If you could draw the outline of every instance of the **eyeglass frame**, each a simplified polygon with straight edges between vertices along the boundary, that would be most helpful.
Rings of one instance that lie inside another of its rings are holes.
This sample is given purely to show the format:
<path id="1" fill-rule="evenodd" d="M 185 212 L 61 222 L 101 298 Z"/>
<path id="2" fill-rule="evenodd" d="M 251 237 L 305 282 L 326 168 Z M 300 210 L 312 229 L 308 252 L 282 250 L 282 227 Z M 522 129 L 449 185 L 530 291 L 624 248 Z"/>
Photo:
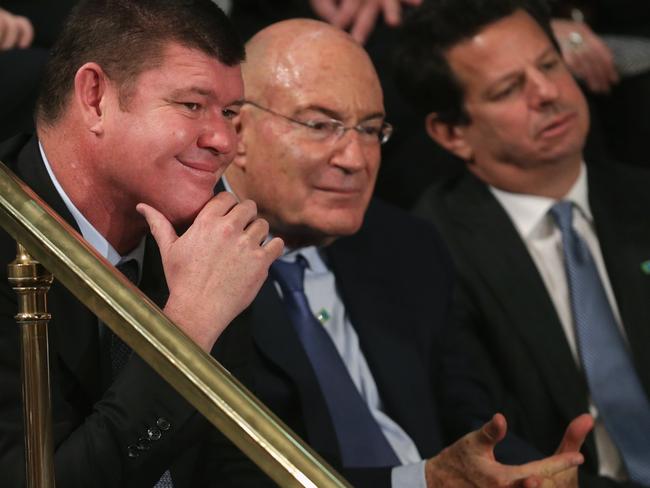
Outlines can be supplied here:
<path id="1" fill-rule="evenodd" d="M 243 105 L 249 105 L 275 116 L 280 117 L 288 121 L 313 130 L 318 130 L 312 125 L 316 122 L 306 122 L 293 118 L 270 109 L 250 100 L 244 100 Z M 337 127 L 336 131 L 331 134 L 336 136 L 336 140 L 339 140 L 347 130 L 354 130 L 361 135 L 364 128 L 361 123 L 354 126 L 345 126 L 343 122 L 333 118 L 329 118 L 324 122 L 332 123 Z M 378 136 L 377 141 L 381 145 L 385 144 L 391 137 L 394 129 L 393 125 L 383 120 Z"/>

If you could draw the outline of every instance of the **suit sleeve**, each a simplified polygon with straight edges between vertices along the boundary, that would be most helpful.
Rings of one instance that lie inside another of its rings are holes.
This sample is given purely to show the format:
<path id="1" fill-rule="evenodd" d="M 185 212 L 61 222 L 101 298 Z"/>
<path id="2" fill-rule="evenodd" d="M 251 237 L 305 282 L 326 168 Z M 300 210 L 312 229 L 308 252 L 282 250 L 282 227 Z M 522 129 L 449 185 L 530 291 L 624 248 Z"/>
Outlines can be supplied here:
<path id="1" fill-rule="evenodd" d="M 54 328 L 64 326 L 60 317 L 50 325 L 50 356 L 56 479 L 58 487 L 90 487 L 152 486 L 170 465 L 180 446 L 175 443 L 182 426 L 196 411 L 138 357 L 134 356 L 114 383 L 99 398 L 90 398 L 89 393 L 80 387 L 75 377 L 59 359 L 57 347 L 58 341 Z M 19 340 L 18 327 L 13 318 L 17 308 L 13 292 L 6 283 L 5 273 L 0 273 L 0 390 L 0 469 L 3 485 L 14 487 L 25 486 L 25 477 Z M 148 429 L 154 429 L 152 439 L 146 446 L 142 440 L 148 437 Z M 75 337 L 63 337 L 67 341 L 74 341 Z M 143 449 L 134 448 L 141 441 Z M 83 348 L 88 348 L 88 344 L 78 344 Z M 87 325 L 96 327 L 97 321 Z"/>

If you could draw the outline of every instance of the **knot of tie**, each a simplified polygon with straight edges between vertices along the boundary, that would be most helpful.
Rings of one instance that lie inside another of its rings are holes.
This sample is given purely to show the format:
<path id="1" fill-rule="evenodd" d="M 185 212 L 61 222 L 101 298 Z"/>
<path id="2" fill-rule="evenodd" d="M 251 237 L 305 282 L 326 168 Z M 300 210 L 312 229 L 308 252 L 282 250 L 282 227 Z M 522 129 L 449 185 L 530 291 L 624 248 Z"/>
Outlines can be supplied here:
<path id="1" fill-rule="evenodd" d="M 136 285 L 138 281 L 138 262 L 134 259 L 130 259 L 116 265 L 116 268 L 130 281 Z"/>
<path id="2" fill-rule="evenodd" d="M 558 227 L 563 234 L 571 230 L 572 226 L 573 218 L 573 203 L 569 201 L 564 200 L 558 202 L 550 209 L 550 213 L 554 218 Z"/>
<path id="3" fill-rule="evenodd" d="M 295 262 L 289 262 L 280 260 L 276 260 L 271 266 L 270 271 L 271 276 L 279 283 L 283 291 L 298 292 L 304 291 L 304 276 L 305 270 L 308 266 L 307 260 L 301 254 L 297 254 Z"/>

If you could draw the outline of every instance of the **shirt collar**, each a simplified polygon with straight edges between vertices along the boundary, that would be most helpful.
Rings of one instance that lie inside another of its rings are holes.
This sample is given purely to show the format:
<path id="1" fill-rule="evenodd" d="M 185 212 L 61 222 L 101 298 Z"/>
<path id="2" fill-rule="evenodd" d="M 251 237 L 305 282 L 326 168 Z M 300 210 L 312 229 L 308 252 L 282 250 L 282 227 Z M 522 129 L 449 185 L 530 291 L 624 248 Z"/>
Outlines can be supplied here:
<path id="1" fill-rule="evenodd" d="M 553 198 L 508 192 L 489 185 L 490 190 L 509 215 L 520 235 L 524 237 L 529 237 L 544 219 L 551 207 L 557 202 Z M 588 200 L 587 169 L 583 161 L 578 178 L 567 194 L 562 199 L 572 201 L 586 220 L 592 222 L 592 216 Z"/>
<path id="2" fill-rule="evenodd" d="M 121 256 L 105 238 L 93 226 L 76 207 L 66 193 L 58 181 L 51 167 L 48 159 L 39 140 L 39 148 L 41 156 L 51 180 L 55 188 L 73 217 L 84 239 L 101 255 L 109 261 L 113 266 L 131 259 L 135 259 L 138 264 L 139 274 L 141 273 L 144 254 L 145 242 L 144 236 L 136 248 L 125 256 Z"/>

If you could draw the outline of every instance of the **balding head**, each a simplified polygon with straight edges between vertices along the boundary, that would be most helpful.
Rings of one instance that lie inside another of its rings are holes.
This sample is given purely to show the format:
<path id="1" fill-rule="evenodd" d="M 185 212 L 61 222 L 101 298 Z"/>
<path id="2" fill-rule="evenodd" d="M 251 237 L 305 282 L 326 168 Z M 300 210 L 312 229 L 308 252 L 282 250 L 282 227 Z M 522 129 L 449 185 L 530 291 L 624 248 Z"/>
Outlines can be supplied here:
<path id="1" fill-rule="evenodd" d="M 349 76 L 364 76 L 366 81 L 380 90 L 379 83 L 373 65 L 364 49 L 347 33 L 326 23 L 309 19 L 293 19 L 274 24 L 262 30 L 251 39 L 246 46 L 248 61 L 243 66 L 247 97 L 266 104 L 267 98 L 283 90 L 307 89 L 307 84 L 316 78 L 329 77 L 334 83 L 340 78 L 342 82 Z"/>
<path id="2" fill-rule="evenodd" d="M 237 157 L 227 173 L 228 180 L 240 198 L 250 198 L 257 202 L 260 214 L 270 222 L 273 233 L 284 238 L 291 245 L 324 244 L 339 236 L 354 233 L 360 226 L 372 192 L 379 164 L 380 146 L 377 135 L 383 127 L 384 112 L 381 87 L 374 68 L 364 49 L 346 33 L 325 23 L 303 19 L 295 19 L 275 24 L 259 32 L 247 45 L 247 61 L 243 67 L 247 103 L 240 112 L 241 142 Z M 363 126 L 363 130 L 332 131 L 332 120 L 339 121 L 347 128 Z"/>

